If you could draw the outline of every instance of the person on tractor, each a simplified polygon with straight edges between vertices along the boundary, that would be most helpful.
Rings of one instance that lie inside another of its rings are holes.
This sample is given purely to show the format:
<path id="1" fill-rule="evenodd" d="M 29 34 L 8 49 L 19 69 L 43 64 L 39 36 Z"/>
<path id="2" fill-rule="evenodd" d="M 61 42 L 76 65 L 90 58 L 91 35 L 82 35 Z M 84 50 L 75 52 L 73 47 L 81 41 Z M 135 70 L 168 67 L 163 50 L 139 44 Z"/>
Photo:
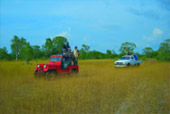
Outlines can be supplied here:
<path id="1" fill-rule="evenodd" d="M 63 44 L 62 53 L 62 55 L 65 55 L 63 56 L 67 55 L 68 50 L 70 46 L 69 45 L 69 41 L 67 39 L 67 42 Z"/>
<path id="2" fill-rule="evenodd" d="M 138 59 L 137 55 L 133 54 L 135 60 L 139 60 Z"/>
<path id="3" fill-rule="evenodd" d="M 70 65 L 72 65 L 73 57 L 73 53 L 72 53 L 70 48 L 69 47 L 67 54 L 67 55 L 70 60 L 69 66 Z"/>
<path id="4" fill-rule="evenodd" d="M 72 53 L 70 48 L 69 47 L 67 54 L 71 59 L 73 57 L 73 53 Z"/>
<path id="5" fill-rule="evenodd" d="M 67 43 L 66 41 L 63 45 L 63 49 L 64 51 L 64 48 L 67 53 L 70 46 L 69 45 L 69 41 L 67 39 Z"/>
<path id="6" fill-rule="evenodd" d="M 77 46 L 75 46 L 75 48 L 73 52 L 74 60 L 73 58 L 74 65 L 78 65 L 78 61 L 79 51 L 77 48 Z"/>
<path id="7" fill-rule="evenodd" d="M 67 54 L 66 49 L 63 49 L 62 54 L 64 56 L 68 55 Z"/>
<path id="8" fill-rule="evenodd" d="M 69 42 L 67 39 L 67 44 L 63 44 L 63 49 L 62 53 L 63 57 L 62 64 L 62 69 L 67 69 L 68 66 L 72 65 L 72 62 L 73 58 L 72 60 L 73 56 L 71 55 L 73 55 L 70 48 L 69 49 L 70 45 L 69 47 Z"/>

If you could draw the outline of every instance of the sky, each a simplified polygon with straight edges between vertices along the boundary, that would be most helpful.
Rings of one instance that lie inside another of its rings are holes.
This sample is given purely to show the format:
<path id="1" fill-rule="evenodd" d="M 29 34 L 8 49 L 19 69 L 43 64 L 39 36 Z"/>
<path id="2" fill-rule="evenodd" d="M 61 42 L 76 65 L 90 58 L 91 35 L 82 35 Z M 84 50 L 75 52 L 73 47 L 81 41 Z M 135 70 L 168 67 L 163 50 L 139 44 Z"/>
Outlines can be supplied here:
<path id="1" fill-rule="evenodd" d="M 119 49 L 122 43 L 127 42 L 131 42 L 135 43 L 137 47 L 134 51 L 142 53 L 142 49 L 146 47 L 151 47 L 156 51 L 159 47 L 161 42 L 165 41 L 166 39 L 170 38 L 170 0 L 0 0 L 0 48 L 5 47 L 7 48 L 8 52 L 12 52 L 10 47 L 13 36 L 16 35 L 21 38 L 22 36 L 32 45 L 37 45 L 42 46 L 45 42 L 45 38 L 53 38 L 56 36 L 62 36 L 66 37 L 69 41 L 72 49 L 76 46 L 80 49 L 82 44 L 90 45 L 90 50 L 95 50 L 103 52 L 106 52 L 107 49 L 114 50 L 119 54 Z"/>

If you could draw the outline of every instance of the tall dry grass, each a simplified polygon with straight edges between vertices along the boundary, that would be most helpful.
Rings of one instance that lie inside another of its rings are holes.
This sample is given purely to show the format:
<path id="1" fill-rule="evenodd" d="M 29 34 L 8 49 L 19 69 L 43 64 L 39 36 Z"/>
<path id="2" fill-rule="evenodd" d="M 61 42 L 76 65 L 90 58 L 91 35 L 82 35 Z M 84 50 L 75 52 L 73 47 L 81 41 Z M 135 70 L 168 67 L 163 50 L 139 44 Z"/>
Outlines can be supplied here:
<path id="1" fill-rule="evenodd" d="M 132 113 L 136 114 L 143 113 L 154 114 L 156 113 L 161 114 L 166 113 L 170 113 L 170 63 L 156 62 L 144 62 L 141 66 L 137 67 L 123 68 L 113 68 L 113 60 L 85 60 L 83 61 L 79 61 L 80 70 L 78 75 L 64 75 L 58 76 L 54 79 L 38 78 L 39 79 L 34 78 L 33 74 L 36 62 L 32 61 L 30 65 L 26 65 L 21 61 L 17 62 L 13 61 L 0 61 L 0 114 L 26 113 L 31 114 L 45 113 L 66 114 L 84 114 L 89 113 L 98 114 L 113 114 Z M 46 63 L 49 61 L 39 61 L 39 63 Z"/>

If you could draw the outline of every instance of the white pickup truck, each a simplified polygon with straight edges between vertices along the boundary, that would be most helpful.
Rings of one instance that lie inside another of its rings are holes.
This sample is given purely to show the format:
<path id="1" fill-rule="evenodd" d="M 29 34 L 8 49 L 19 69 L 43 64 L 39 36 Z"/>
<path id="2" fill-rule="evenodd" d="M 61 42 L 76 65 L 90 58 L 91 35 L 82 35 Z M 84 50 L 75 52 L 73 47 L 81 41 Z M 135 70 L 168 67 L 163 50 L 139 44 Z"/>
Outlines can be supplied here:
<path id="1" fill-rule="evenodd" d="M 124 67 L 131 66 L 140 65 L 142 62 L 142 60 L 135 60 L 134 56 L 130 55 L 126 55 L 128 56 L 124 56 L 122 57 L 118 60 L 114 62 L 114 66 L 117 67 Z"/>

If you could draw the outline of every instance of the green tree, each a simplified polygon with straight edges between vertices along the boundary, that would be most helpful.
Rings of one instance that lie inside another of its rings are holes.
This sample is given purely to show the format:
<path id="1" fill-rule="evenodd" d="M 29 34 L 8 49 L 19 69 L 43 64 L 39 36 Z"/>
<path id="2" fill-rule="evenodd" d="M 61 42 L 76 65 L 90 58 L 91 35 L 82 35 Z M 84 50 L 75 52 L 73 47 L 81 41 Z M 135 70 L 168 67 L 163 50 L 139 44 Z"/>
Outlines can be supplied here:
<path id="1" fill-rule="evenodd" d="M 62 53 L 63 45 L 67 45 L 66 42 L 67 44 L 67 39 L 65 37 L 61 36 L 56 36 L 55 38 L 54 36 L 52 43 L 53 41 L 53 45 L 54 49 L 53 47 L 53 53 Z"/>
<path id="2" fill-rule="evenodd" d="M 26 63 L 30 63 L 28 62 L 32 59 L 33 55 L 32 57 L 33 53 L 33 50 L 29 43 L 25 43 L 27 44 L 21 48 L 21 52 L 20 56 L 21 54 L 21 59 L 25 61 Z"/>
<path id="3" fill-rule="evenodd" d="M 87 57 L 87 53 L 89 52 L 90 46 L 83 44 L 81 49 L 80 50 L 80 58 L 82 59 L 86 59 Z"/>
<path id="4" fill-rule="evenodd" d="M 33 59 L 37 59 L 40 58 L 41 54 L 40 46 L 36 45 L 34 45 L 33 47 L 32 45 L 33 53 Z"/>
<path id="5" fill-rule="evenodd" d="M 90 46 L 84 44 L 83 43 L 82 48 L 86 53 L 89 52 Z"/>
<path id="6" fill-rule="evenodd" d="M 104 58 L 108 58 L 111 59 L 109 58 L 114 58 L 118 56 L 114 50 L 115 49 L 111 50 L 107 49 L 109 50 L 106 50 L 106 57 Z"/>
<path id="7" fill-rule="evenodd" d="M 133 51 L 136 47 L 136 44 L 134 43 L 128 42 L 124 42 L 126 43 L 122 43 L 120 49 L 118 50 L 122 53 L 120 54 L 127 54 L 128 52 L 133 53 Z"/>
<path id="8" fill-rule="evenodd" d="M 154 56 L 152 55 L 154 51 L 153 50 L 151 47 L 145 47 L 143 50 L 143 54 L 148 58 L 152 58 Z"/>
<path id="9" fill-rule="evenodd" d="M 8 59 L 8 55 L 6 47 L 2 47 L 4 48 L 0 48 L 0 60 Z"/>
<path id="10" fill-rule="evenodd" d="M 52 54 L 54 48 L 53 44 L 53 40 L 52 42 L 51 38 L 47 38 L 45 44 L 41 47 L 43 47 L 43 51 L 45 56 L 48 57 Z"/>
<path id="11" fill-rule="evenodd" d="M 161 42 L 160 47 L 158 51 L 158 59 L 164 61 L 170 61 L 170 39 L 165 40 L 162 44 Z"/>
<path id="12" fill-rule="evenodd" d="M 108 50 L 106 51 L 108 55 L 112 55 L 112 51 L 110 50 Z"/>
<path id="13" fill-rule="evenodd" d="M 66 45 L 67 41 L 67 39 L 65 37 L 61 36 L 57 36 L 52 39 L 50 38 L 47 38 L 45 43 L 42 47 L 44 48 L 42 49 L 45 56 L 48 57 L 52 54 L 62 53 L 63 45 Z"/>
<path id="14" fill-rule="evenodd" d="M 97 51 L 93 50 L 95 51 L 92 51 L 88 52 L 87 59 L 101 59 L 105 58 L 106 55 L 104 53 Z"/>
<path id="15" fill-rule="evenodd" d="M 16 57 L 16 62 L 18 60 L 18 56 L 22 47 L 26 44 L 26 39 L 22 38 L 20 38 L 22 39 L 18 38 L 18 36 L 14 36 L 14 38 L 10 41 L 12 41 L 11 48 L 12 52 L 14 53 Z"/>
<path id="16" fill-rule="evenodd" d="M 112 51 L 110 50 L 106 50 L 106 54 L 107 58 L 112 58 Z"/>
<path id="17" fill-rule="evenodd" d="M 110 52 L 112 53 L 112 58 L 118 57 L 118 53 L 117 55 L 114 49 Z"/>
<path id="18" fill-rule="evenodd" d="M 116 53 L 114 49 L 111 50 L 113 51 L 111 51 L 113 55 L 116 55 Z"/>

